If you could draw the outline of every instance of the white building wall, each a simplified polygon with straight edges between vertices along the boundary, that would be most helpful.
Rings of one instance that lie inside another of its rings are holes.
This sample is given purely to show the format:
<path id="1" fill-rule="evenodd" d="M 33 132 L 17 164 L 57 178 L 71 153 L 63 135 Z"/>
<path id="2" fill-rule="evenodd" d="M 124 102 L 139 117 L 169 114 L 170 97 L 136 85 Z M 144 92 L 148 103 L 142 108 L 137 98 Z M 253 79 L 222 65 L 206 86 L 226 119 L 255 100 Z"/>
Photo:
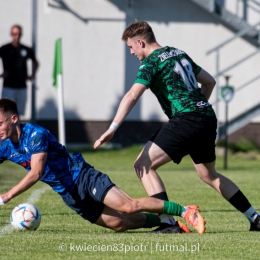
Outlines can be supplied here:
<path id="1" fill-rule="evenodd" d="M 216 75 L 216 53 L 207 55 L 208 51 L 234 35 L 234 33 L 221 24 L 212 16 L 192 3 L 188 0 L 95 0 L 63 0 L 63 9 L 48 6 L 48 2 L 59 7 L 55 0 L 43 0 L 38 2 L 37 57 L 40 63 L 40 67 L 37 76 L 37 119 L 57 119 L 57 90 L 52 87 L 52 72 L 54 53 L 54 41 L 61 36 L 63 45 L 63 55 L 65 119 L 106 121 L 112 119 L 121 97 L 131 87 L 140 64 L 136 57 L 132 57 L 121 38 L 124 28 L 136 18 L 149 22 L 153 28 L 158 42 L 162 45 L 171 45 L 187 52 L 193 59 L 197 63 L 213 75 Z M 230 104 L 230 118 L 236 116 L 255 105 L 259 103 L 259 91 L 260 77 L 259 70 L 260 64 L 259 53 L 224 73 L 231 75 L 230 83 L 237 90 L 234 99 Z M 23 44 L 31 45 L 32 0 L 0 0 L 0 45 L 10 41 L 9 33 L 11 25 L 18 23 L 22 25 L 24 29 Z M 242 39 L 237 39 L 220 50 L 220 72 L 229 68 L 256 51 L 255 47 Z M 148 90 L 143 96 L 137 106 L 126 119 L 130 120 L 167 120 L 153 94 Z M 220 121 L 224 121 L 224 103 L 220 102 L 218 106 L 218 116 Z M 216 91 L 214 91 L 210 100 L 216 109 Z M 30 104 L 29 99 L 26 118 L 30 119 Z M 219 85 L 225 85 L 224 77 L 219 77 Z M 242 87 L 251 81 L 247 87 Z"/>

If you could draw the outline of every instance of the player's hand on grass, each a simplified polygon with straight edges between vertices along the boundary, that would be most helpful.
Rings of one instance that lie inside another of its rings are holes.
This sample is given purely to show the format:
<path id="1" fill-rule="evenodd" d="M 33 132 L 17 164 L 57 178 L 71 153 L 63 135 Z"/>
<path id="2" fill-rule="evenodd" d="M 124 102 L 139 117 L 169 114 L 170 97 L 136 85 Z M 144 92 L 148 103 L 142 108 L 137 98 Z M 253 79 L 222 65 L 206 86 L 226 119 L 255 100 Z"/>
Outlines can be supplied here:
<path id="1" fill-rule="evenodd" d="M 95 150 L 97 148 L 102 144 L 112 139 L 113 135 L 114 137 L 115 130 L 111 128 L 110 128 L 97 140 L 96 141 L 93 146 Z"/>
<path id="2" fill-rule="evenodd" d="M 4 205 L 6 203 L 11 199 L 9 198 L 7 198 L 9 197 L 5 194 L 0 194 L 0 205 Z"/>

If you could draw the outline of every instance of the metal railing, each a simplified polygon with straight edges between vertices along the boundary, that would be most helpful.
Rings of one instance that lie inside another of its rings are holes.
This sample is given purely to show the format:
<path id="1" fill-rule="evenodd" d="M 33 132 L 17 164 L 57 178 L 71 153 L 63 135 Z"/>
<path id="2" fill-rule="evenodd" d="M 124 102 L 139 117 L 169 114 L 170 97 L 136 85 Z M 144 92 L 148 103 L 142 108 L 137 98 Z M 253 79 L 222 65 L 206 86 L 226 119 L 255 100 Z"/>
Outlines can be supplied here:
<path id="1" fill-rule="evenodd" d="M 216 53 L 216 73 L 214 76 L 216 80 L 216 95 L 215 102 L 214 102 L 216 115 L 218 116 L 218 102 L 220 101 L 219 94 L 219 87 L 220 89 L 219 82 L 219 77 L 222 76 L 230 70 L 234 68 L 255 55 L 260 52 L 260 41 L 259 44 L 259 48 L 258 48 L 250 54 L 244 57 L 232 64 L 228 67 L 221 70 L 219 65 L 220 63 L 220 50 L 227 45 L 233 41 L 247 34 L 252 30 L 260 25 L 260 21 L 258 23 L 251 27 L 247 28 L 244 29 L 235 34 L 234 36 L 218 45 L 212 49 L 208 50 L 206 54 L 208 55 L 214 52 Z"/>
<path id="2" fill-rule="evenodd" d="M 215 52 L 216 58 L 216 71 L 215 75 L 216 83 L 216 96 L 215 101 L 211 103 L 215 106 L 215 111 L 218 118 L 219 112 L 220 90 L 219 79 L 220 81 L 220 76 L 223 76 L 237 66 L 258 54 L 260 50 L 260 0 L 190 0 L 194 3 L 210 13 L 228 27 L 234 31 L 234 35 L 206 52 L 207 56 Z M 220 68 L 220 57 L 222 48 L 223 48 L 237 39 L 242 37 L 255 46 L 255 50 L 249 54 L 225 68 Z M 254 117 L 260 113 L 260 104 L 258 104 L 232 119 L 228 125 L 228 134 L 229 134 L 250 121 Z M 252 79 L 248 79 L 243 85 L 236 89 L 237 92 L 243 89 L 260 78 L 260 75 L 258 75 Z M 223 127 L 219 125 L 218 132 L 218 138 L 223 136 Z"/>
<path id="3" fill-rule="evenodd" d="M 246 21 L 251 25 L 252 24 L 256 22 L 254 21 L 260 21 L 260 2 L 255 0 L 236 0 L 235 3 L 235 13 L 237 17 Z M 233 12 L 231 8 L 231 11 L 227 6 L 227 10 L 232 12 Z"/>

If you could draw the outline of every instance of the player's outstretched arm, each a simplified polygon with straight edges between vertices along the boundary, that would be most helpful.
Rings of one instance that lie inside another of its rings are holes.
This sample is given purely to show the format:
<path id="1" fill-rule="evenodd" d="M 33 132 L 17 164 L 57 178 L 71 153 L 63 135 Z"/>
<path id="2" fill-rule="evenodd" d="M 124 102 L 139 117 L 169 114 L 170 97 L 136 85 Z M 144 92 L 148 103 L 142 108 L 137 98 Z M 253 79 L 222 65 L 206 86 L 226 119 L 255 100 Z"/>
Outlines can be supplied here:
<path id="1" fill-rule="evenodd" d="M 93 147 L 94 147 L 94 149 L 98 148 L 100 145 L 112 139 L 113 136 L 115 132 L 115 130 L 111 128 L 110 128 L 97 140 L 96 140 Z"/>
<path id="2" fill-rule="evenodd" d="M 37 154 L 33 154 L 31 158 L 31 169 L 27 174 L 19 183 L 6 193 L 4 194 L 0 194 L 0 196 L 2 199 L 3 203 L 6 203 L 15 197 L 27 190 L 37 182 L 41 177 L 44 171 L 46 161 L 47 157 L 47 153 L 39 153 Z"/>
<path id="3" fill-rule="evenodd" d="M 98 148 L 101 144 L 110 140 L 111 140 L 115 132 L 119 126 L 124 120 L 129 113 L 135 105 L 139 99 L 140 97 L 146 89 L 146 86 L 141 84 L 135 83 L 132 87 L 125 95 L 121 101 L 119 106 L 115 117 L 114 118 L 113 122 L 109 128 L 94 144 L 94 149 Z"/>
<path id="4" fill-rule="evenodd" d="M 201 83 L 201 93 L 205 96 L 208 101 L 210 97 L 216 83 L 215 79 L 206 71 L 202 69 L 198 75 L 196 77 L 198 82 Z"/>

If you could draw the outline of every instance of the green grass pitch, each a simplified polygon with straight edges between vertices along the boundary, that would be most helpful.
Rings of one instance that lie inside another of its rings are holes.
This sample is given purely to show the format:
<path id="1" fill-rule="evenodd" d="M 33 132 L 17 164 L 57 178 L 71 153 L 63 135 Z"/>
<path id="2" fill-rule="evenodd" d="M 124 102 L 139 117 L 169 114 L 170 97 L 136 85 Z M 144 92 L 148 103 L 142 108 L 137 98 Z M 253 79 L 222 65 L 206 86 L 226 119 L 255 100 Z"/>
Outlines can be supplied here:
<path id="1" fill-rule="evenodd" d="M 149 234 L 147 229 L 132 230 L 124 233 L 119 233 L 93 225 L 85 221 L 65 205 L 59 196 L 44 184 L 40 182 L 27 191 L 0 208 L 0 259 L 80 259 L 190 259 L 259 259 L 260 253 L 260 232 L 248 232 L 249 224 L 244 216 L 238 212 L 215 191 L 202 182 L 197 176 L 189 157 L 185 157 L 180 165 L 170 163 L 162 167 L 158 171 L 164 182 L 170 199 L 184 205 L 189 204 L 198 204 L 207 223 L 206 234 L 199 235 L 193 228 L 190 234 Z M 108 174 L 112 180 L 119 187 L 134 197 L 146 196 L 144 190 L 133 169 L 133 163 L 141 148 L 140 146 L 134 146 L 129 148 L 120 150 L 101 150 L 84 152 L 83 155 L 88 162 L 96 168 Z M 260 212 L 260 198 L 259 194 L 260 172 L 260 160 L 249 156 L 229 155 L 229 170 L 223 171 L 223 158 L 218 157 L 216 169 L 234 181 L 246 195 L 257 211 Z M 42 217 L 41 225 L 37 231 L 25 232 L 11 232 L 9 219 L 11 211 L 17 204 L 25 202 L 34 195 L 34 204 L 40 209 Z M 24 176 L 25 172 L 22 168 L 6 161 L 0 167 L 0 194 L 5 192 L 17 183 Z M 37 196 L 37 191 L 43 191 L 47 189 Z"/>

